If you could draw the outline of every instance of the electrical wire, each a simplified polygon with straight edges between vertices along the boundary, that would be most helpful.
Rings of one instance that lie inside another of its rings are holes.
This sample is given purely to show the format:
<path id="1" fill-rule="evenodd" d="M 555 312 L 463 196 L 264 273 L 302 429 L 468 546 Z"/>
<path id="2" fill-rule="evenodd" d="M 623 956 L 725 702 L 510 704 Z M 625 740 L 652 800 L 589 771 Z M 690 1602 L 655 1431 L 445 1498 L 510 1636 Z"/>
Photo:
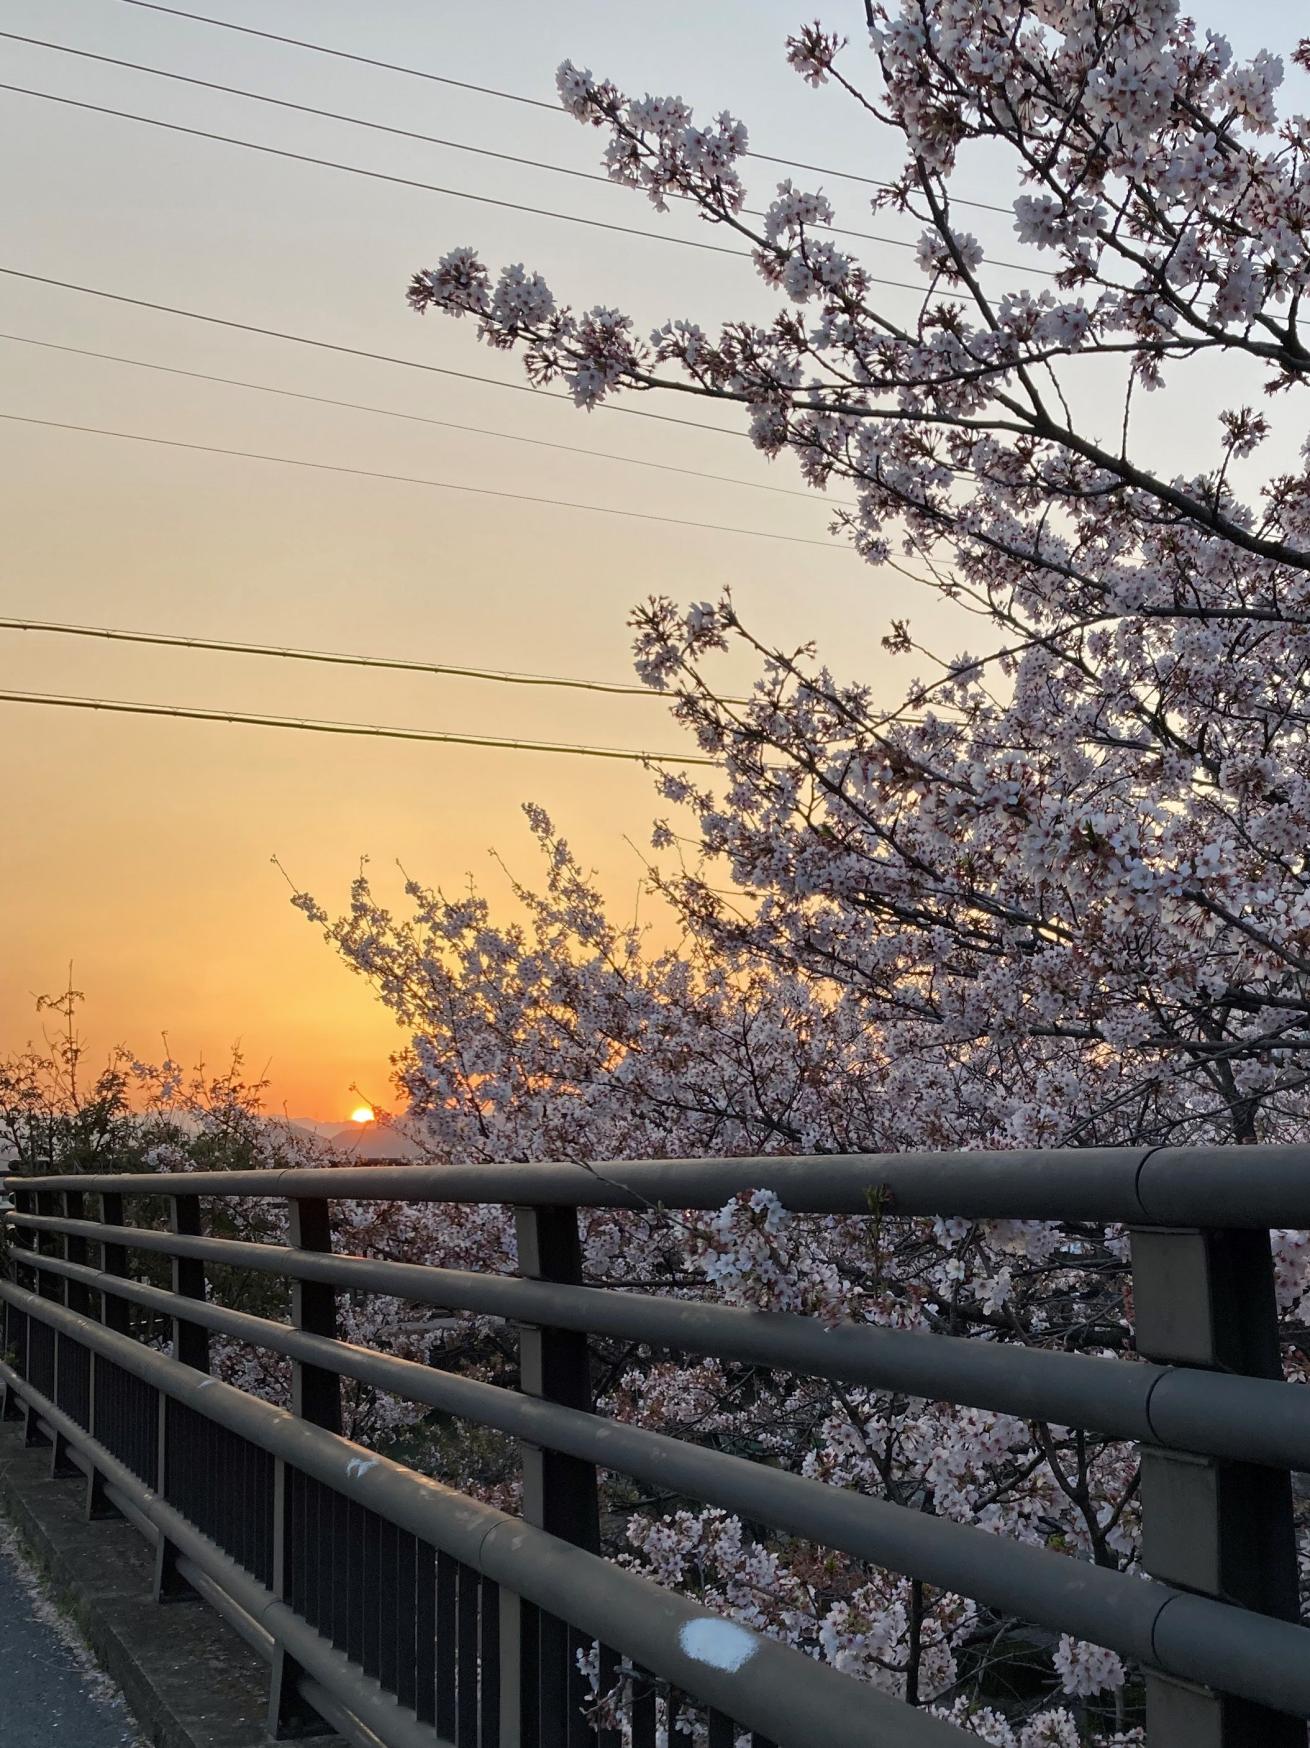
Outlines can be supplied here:
<path id="1" fill-rule="evenodd" d="M 547 742 L 302 718 L 296 718 L 187 706 L 161 705 L 6 689 L 0 691 L 0 702 L 42 705 L 52 707 L 296 730 L 304 732 L 404 740 L 427 743 L 570 755 L 641 763 L 672 764 L 716 767 L 716 761 L 703 755 L 656 754 L 640 751 L 561 742 Z"/>
<path id="2" fill-rule="evenodd" d="M 765 530 L 707 523 L 646 512 L 583 503 L 367 469 L 126 432 L 5 412 L 0 412 L 0 419 L 45 428 L 95 435 L 154 446 L 297 467 L 304 469 L 406 484 L 497 499 L 633 519 L 703 531 L 719 532 L 793 544 L 802 544 L 839 552 L 850 551 L 830 540 L 777 533 Z"/>
<path id="3" fill-rule="evenodd" d="M 231 146 L 292 162 L 312 165 L 351 175 L 492 207 L 619 234 L 744 259 L 752 259 L 752 251 L 662 232 L 657 232 L 456 189 L 343 162 L 189 126 L 1 81 L 1 90 L 89 112 Z M 865 282 L 883 287 L 906 290 L 926 299 L 951 299 L 957 293 L 865 274 Z"/>
<path id="4" fill-rule="evenodd" d="M 142 645 L 278 658 L 286 660 L 471 679 L 532 688 L 555 688 L 642 698 L 669 703 L 668 695 L 638 684 L 530 674 L 393 657 L 380 657 L 160 633 L 87 626 L 12 617 L 0 617 L 0 630 L 71 636 Z M 740 706 L 748 701 L 739 697 L 724 697 L 721 702 Z"/>
<path id="5" fill-rule="evenodd" d="M 401 74 L 546 111 L 559 117 L 565 113 L 559 104 L 458 79 L 402 64 L 389 62 L 310 41 L 267 31 L 157 3 L 153 0 L 120 0 L 125 4 L 218 28 Z M 860 184 L 885 190 L 892 186 L 874 178 L 755 151 L 749 151 L 744 155 L 753 159 L 822 175 L 834 176 Z M 1010 208 L 991 203 L 961 198 L 955 204 L 1010 215 Z"/>
<path id="6" fill-rule="evenodd" d="M 643 238 L 741 258 L 749 258 L 747 250 L 619 224 L 445 187 L 419 180 L 231 136 L 1 81 L 1 90 L 89 112 L 231 146 L 288 161 L 324 167 L 342 173 L 515 212 L 535 215 L 627 236 Z M 922 291 L 921 287 L 909 286 L 905 288 Z"/>
<path id="7" fill-rule="evenodd" d="M 617 186 L 608 176 L 543 160 L 525 157 L 436 136 L 363 117 L 310 105 L 146 64 L 107 55 L 14 32 L 0 31 L 0 39 L 13 41 L 297 113 L 333 121 L 400 138 L 585 181 L 611 188 Z M 910 252 L 918 247 L 917 243 L 883 234 L 869 233 L 838 225 L 816 224 L 816 229 Z M 988 265 L 1055 278 L 1056 271 L 998 259 Z M 744 216 L 763 218 L 768 215 L 758 209 L 742 208 Z M 691 196 L 675 193 L 673 197 L 689 203 Z"/>
<path id="8" fill-rule="evenodd" d="M 136 297 L 76 282 L 70 282 L 0 264 L 0 275 L 220 327 L 359 358 L 569 403 L 573 407 L 572 397 L 566 393 L 533 386 L 346 345 Z M 740 430 L 603 400 L 596 410 L 644 418 L 701 432 L 726 435 L 740 439 L 745 434 Z"/>
<path id="9" fill-rule="evenodd" d="M 634 466 L 760 491 L 815 501 L 814 490 L 778 486 L 640 458 L 622 455 L 458 423 L 399 410 L 281 388 L 270 385 L 133 358 L 0 331 L 0 341 L 15 343 L 265 394 L 529 445 L 596 460 Z M 847 500 L 829 499 L 829 503 L 850 507 Z"/>
<path id="10" fill-rule="evenodd" d="M 55 104 L 231 146 L 291 162 L 327 168 L 337 172 L 492 207 L 614 233 L 744 259 L 752 259 L 752 251 L 663 232 L 657 232 L 456 189 L 343 162 L 168 121 L 2 81 L 0 89 Z M 913 292 L 922 298 L 949 299 L 958 295 L 952 291 L 927 288 L 921 285 L 864 274 L 866 283 Z"/>

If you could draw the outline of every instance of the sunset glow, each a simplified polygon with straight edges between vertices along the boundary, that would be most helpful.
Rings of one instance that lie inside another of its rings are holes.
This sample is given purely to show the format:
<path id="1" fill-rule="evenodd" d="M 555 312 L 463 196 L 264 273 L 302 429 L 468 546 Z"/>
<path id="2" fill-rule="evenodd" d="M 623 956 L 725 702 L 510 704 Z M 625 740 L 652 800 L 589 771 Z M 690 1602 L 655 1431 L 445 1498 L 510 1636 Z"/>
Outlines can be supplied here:
<path id="1" fill-rule="evenodd" d="M 351 1112 L 351 1121 L 357 1124 L 367 1124 L 374 1120 L 375 1114 L 372 1108 L 367 1105 L 360 1105 Z"/>

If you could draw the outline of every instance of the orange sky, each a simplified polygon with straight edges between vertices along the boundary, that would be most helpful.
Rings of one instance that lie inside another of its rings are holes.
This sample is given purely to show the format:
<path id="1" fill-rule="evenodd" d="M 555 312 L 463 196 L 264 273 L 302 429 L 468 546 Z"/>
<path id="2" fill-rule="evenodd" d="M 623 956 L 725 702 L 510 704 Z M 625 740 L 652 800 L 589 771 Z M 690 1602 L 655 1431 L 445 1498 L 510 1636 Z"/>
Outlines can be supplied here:
<path id="1" fill-rule="evenodd" d="M 34 1035 L 33 993 L 61 986 L 71 958 L 96 1048 L 121 1040 L 148 1057 L 165 1029 L 176 1056 L 219 1058 L 238 1037 L 255 1072 L 268 1068 L 274 1108 L 344 1119 L 363 1094 L 385 1102 L 392 1024 L 289 904 L 272 853 L 331 909 L 365 854 L 386 882 L 396 858 L 423 880 L 451 885 L 471 871 L 503 890 L 486 850 L 527 871 L 533 854 L 517 808 L 529 797 L 546 805 L 628 913 L 652 816 L 659 810 L 642 768 L 490 751 L 317 738 L 243 728 L 97 716 L 1 704 L 9 806 L 0 840 L 0 1051 Z M 5 563 L 0 610 L 10 615 L 628 680 L 627 607 L 652 591 L 700 599 L 731 583 L 744 610 L 781 643 L 813 638 L 850 673 L 899 687 L 878 640 L 905 603 L 903 584 L 876 581 L 850 553 L 490 500 L 13 424 L 0 428 Z M 408 273 L 459 242 L 539 268 L 564 300 L 619 303 L 645 328 L 672 315 L 770 314 L 748 262 L 588 230 L 288 163 L 8 94 L 0 107 L 6 265 L 518 383 L 519 365 L 477 346 L 470 325 L 409 316 L 402 299 Z M 821 503 L 615 465 L 613 453 L 795 486 L 790 461 L 770 469 L 739 438 L 661 425 L 236 333 L 12 280 L 0 280 L 3 332 L 589 447 L 594 460 L 0 342 L 6 409 L 21 414 L 800 535 L 823 535 Z M 799 19 L 793 0 L 669 0 L 656 33 L 632 31 L 632 10 L 595 1 L 502 6 L 492 40 L 483 5 L 223 0 L 221 16 L 544 96 L 564 54 L 630 82 L 745 114 L 762 148 L 878 173 L 839 93 L 809 91 L 784 67 L 782 40 Z M 115 646 L 0 631 L 7 687 L 665 749 L 681 743 L 659 704 Z M 6 28 L 488 146 L 592 169 L 599 139 L 563 119 L 97 0 L 11 0 Z M 624 192 L 499 165 L 7 43 L 10 81 L 519 201 L 695 237 L 689 214 L 661 219 Z M 954 654 L 964 641 L 915 603 L 915 627 Z M 849 223 L 873 229 L 858 188 L 832 186 Z M 872 249 L 873 271 L 912 278 L 904 251 Z M 1006 221 L 979 214 L 979 234 L 1012 250 Z M 911 240 L 916 228 L 881 216 L 875 228 Z"/>

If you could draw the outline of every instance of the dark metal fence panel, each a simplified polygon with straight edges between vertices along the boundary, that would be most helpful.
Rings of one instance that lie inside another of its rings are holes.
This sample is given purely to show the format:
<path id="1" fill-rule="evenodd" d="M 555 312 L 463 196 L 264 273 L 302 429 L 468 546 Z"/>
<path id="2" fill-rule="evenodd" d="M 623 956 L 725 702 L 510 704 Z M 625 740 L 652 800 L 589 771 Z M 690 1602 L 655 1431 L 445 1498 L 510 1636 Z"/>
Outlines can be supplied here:
<path id="1" fill-rule="evenodd" d="M 223 1551 L 270 1589 L 273 1581 L 274 1458 L 226 1428 L 202 1417 L 177 1400 L 165 1401 L 163 1496 Z"/>
<path id="2" fill-rule="evenodd" d="M 58 1406 L 84 1431 L 89 1431 L 91 1423 L 91 1368 L 92 1356 L 89 1349 L 61 1334 L 56 1340 L 56 1389 L 54 1395 Z"/>
<path id="3" fill-rule="evenodd" d="M 34 1387 L 44 1395 L 53 1397 L 55 1386 L 55 1371 L 56 1337 L 54 1329 L 40 1318 L 34 1318 L 30 1321 L 28 1334 L 27 1377 Z"/>
<path id="4" fill-rule="evenodd" d="M 95 1355 L 96 1380 L 94 1434 L 98 1442 L 152 1491 L 158 1486 L 158 1394 L 152 1386 L 102 1353 Z"/>

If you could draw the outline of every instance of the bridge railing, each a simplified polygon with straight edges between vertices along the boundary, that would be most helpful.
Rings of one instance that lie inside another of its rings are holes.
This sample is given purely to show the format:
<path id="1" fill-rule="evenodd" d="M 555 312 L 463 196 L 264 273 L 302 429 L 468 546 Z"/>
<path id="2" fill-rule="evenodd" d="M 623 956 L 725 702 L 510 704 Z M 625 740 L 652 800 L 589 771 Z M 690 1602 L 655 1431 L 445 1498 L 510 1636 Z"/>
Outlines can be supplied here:
<path id="1" fill-rule="evenodd" d="M 88 1514 L 121 1511 L 154 1543 L 159 1600 L 195 1592 L 224 1614 L 271 1663 L 270 1727 L 283 1736 L 331 1727 L 351 1741 L 397 1748 L 651 1748 L 680 1715 L 711 1748 L 863 1748 L 961 1743 L 975 1738 L 790 1648 L 721 1618 L 601 1557 L 595 1477 L 598 1466 L 973 1599 L 999 1614 L 1111 1648 L 1145 1672 L 1150 1748 L 1305 1748 L 1310 1702 L 1310 1630 L 1300 1624 L 1292 1471 L 1310 1469 L 1310 1391 L 1283 1380 L 1268 1231 L 1310 1225 L 1310 1149 L 1248 1147 L 479 1167 L 349 1167 L 299 1171 L 15 1177 L 0 1389 L 31 1443 L 49 1441 L 53 1471 L 86 1476 Z M 577 1209 L 712 1209 L 753 1188 L 771 1189 L 793 1211 L 889 1219 L 901 1214 L 1123 1223 L 1130 1229 L 1138 1359 L 1130 1361 L 751 1311 L 584 1284 Z M 595 1414 L 589 1391 L 589 1341 L 594 1335 L 992 1410 L 1135 1442 L 1141 1449 L 1142 1572 L 1123 1573 Z M 339 1431 L 343 1377 L 514 1437 L 523 1451 L 523 1518 L 512 1517 L 350 1442 Z M 330 1205 L 354 1199 L 508 1204 L 516 1210 L 519 1274 L 507 1277 L 333 1253 Z M 520 1332 L 520 1390 L 510 1390 L 338 1340 L 336 1295 L 352 1290 L 505 1319 Z M 283 1357 L 292 1366 L 292 1409 L 280 1409 L 209 1375 L 211 1332 Z M 289 1243 L 252 1243 L 205 1234 L 200 1204 L 239 1196 L 286 1203 Z M 289 1324 L 208 1300 L 207 1270 L 251 1271 L 291 1283 Z M 619 1700 L 618 1715 L 591 1716 L 580 1653 Z M 133 1253 L 169 1258 L 171 1289 L 132 1277 Z M 131 1306 L 172 1334 L 169 1354 L 134 1335 Z M 126 1207 L 165 1208 L 165 1227 L 129 1224 Z"/>

